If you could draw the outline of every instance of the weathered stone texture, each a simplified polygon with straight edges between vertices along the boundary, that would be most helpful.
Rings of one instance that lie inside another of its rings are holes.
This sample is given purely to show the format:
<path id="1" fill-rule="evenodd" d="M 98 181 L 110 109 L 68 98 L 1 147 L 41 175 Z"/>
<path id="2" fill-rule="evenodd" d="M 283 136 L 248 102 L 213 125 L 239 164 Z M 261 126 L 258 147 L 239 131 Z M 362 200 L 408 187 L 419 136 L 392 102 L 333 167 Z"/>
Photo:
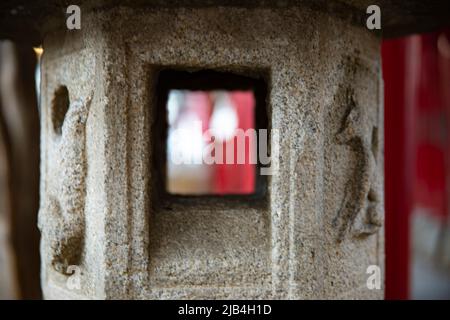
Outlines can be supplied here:
<path id="1" fill-rule="evenodd" d="M 320 298 L 383 298 L 383 290 L 368 291 L 366 268 L 372 264 L 383 266 L 383 138 L 379 46 L 381 40 L 366 29 L 355 27 L 327 14 L 305 8 L 208 8 L 143 9 L 117 8 L 83 15 L 82 31 L 47 34 L 44 43 L 42 118 L 42 179 L 41 204 L 47 203 L 52 196 L 65 196 L 56 189 L 66 179 L 77 181 L 85 206 L 71 213 L 83 221 L 82 250 L 78 261 L 82 271 L 80 290 L 69 290 L 65 285 L 69 277 L 52 265 L 53 259 L 51 222 L 41 224 L 44 236 L 41 247 L 43 259 L 42 283 L 47 298 L 223 298 Z M 270 128 L 279 130 L 280 170 L 269 178 L 266 198 L 252 203 L 196 203 L 161 206 L 152 202 L 154 171 L 152 149 L 156 83 L 159 70 L 167 67 L 183 70 L 215 69 L 264 79 L 268 88 L 267 106 Z M 85 159 L 77 159 L 81 180 L 56 169 L 71 152 L 61 153 L 52 127 L 50 113 L 54 91 L 61 85 L 67 86 L 71 103 L 68 113 L 91 98 L 85 128 L 66 142 L 74 149 L 85 138 Z M 357 222 L 369 228 L 371 232 L 358 232 Z M 41 218 L 49 215 L 46 205 L 41 205 Z M 348 115 L 355 113 L 359 116 L 349 125 Z M 347 141 L 336 138 L 346 130 Z M 370 208 L 377 208 L 376 219 Z"/>

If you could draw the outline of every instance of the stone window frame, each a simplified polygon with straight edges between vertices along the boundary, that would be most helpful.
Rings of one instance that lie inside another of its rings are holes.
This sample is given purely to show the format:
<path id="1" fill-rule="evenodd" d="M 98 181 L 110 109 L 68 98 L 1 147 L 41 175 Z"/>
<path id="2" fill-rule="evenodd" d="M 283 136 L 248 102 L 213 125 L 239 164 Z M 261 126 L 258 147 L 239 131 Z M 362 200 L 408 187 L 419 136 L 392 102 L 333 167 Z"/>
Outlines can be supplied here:
<path id="1" fill-rule="evenodd" d="M 152 93 L 154 97 L 155 105 L 152 111 L 155 121 L 151 128 L 151 137 L 153 137 L 152 152 L 152 182 L 152 204 L 153 208 L 178 209 L 186 205 L 209 209 L 213 208 L 218 205 L 234 208 L 244 208 L 267 209 L 269 202 L 269 177 L 259 173 L 260 166 L 259 159 L 255 169 L 255 192 L 247 195 L 232 194 L 218 195 L 213 194 L 197 195 L 181 195 L 169 193 L 166 189 L 166 166 L 167 160 L 166 156 L 167 132 L 168 128 L 167 119 L 167 110 L 166 105 L 169 91 L 173 89 L 200 90 L 206 91 L 219 90 L 252 90 L 255 98 L 255 129 L 269 129 L 268 146 L 270 153 L 271 145 L 270 133 L 269 86 L 267 71 L 249 69 L 244 71 L 236 71 L 225 68 L 197 68 L 170 66 L 154 68 L 154 74 L 157 83 Z M 256 151 L 259 152 L 259 144 Z"/>

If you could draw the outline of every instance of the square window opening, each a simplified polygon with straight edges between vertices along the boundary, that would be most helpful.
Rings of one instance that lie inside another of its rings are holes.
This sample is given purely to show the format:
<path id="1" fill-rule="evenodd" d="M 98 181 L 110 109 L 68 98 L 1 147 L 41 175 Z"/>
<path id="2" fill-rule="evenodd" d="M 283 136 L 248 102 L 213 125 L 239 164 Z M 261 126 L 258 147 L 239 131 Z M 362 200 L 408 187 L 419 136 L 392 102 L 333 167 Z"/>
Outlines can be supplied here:
<path id="1" fill-rule="evenodd" d="M 156 90 L 158 103 L 153 134 L 155 138 L 154 149 L 154 161 L 156 172 L 158 173 L 157 184 L 154 189 L 171 197 L 226 197 L 231 198 L 254 197 L 259 198 L 265 195 L 266 185 L 266 177 L 259 174 L 260 129 L 268 129 L 266 102 L 266 85 L 261 77 L 249 77 L 238 74 L 210 70 L 194 71 L 160 70 Z M 269 148 L 269 133 L 264 144 Z"/>

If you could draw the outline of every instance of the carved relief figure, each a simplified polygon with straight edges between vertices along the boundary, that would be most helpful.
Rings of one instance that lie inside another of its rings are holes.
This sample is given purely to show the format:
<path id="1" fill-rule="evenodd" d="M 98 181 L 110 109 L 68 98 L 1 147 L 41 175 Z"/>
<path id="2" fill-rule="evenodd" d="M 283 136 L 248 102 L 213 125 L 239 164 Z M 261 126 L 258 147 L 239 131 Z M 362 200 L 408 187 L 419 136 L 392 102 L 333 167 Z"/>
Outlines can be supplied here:
<path id="1" fill-rule="evenodd" d="M 377 171 L 378 141 L 378 128 L 370 122 L 363 118 L 369 110 L 364 110 L 356 103 L 353 91 L 348 90 L 346 99 L 348 103 L 348 113 L 345 118 L 341 129 L 336 136 L 336 143 L 344 145 L 348 145 L 357 156 L 357 164 L 353 176 L 346 182 L 344 199 L 341 207 L 333 223 L 338 230 L 338 240 L 341 241 L 348 232 L 355 236 L 362 236 L 376 233 L 382 224 L 383 211 L 380 196 L 381 187 L 378 181 Z"/>
<path id="2" fill-rule="evenodd" d="M 60 136 L 54 136 L 56 151 L 51 163 L 51 170 L 58 170 L 54 174 L 56 192 L 50 193 L 45 199 L 39 215 L 39 226 L 45 238 L 47 239 L 46 243 L 50 250 L 51 262 L 55 270 L 63 274 L 68 274 L 68 265 L 79 265 L 84 245 L 85 221 L 84 213 L 86 190 L 85 182 L 87 169 L 86 156 L 86 126 L 91 100 L 91 96 L 84 100 L 80 99 L 71 103 L 63 120 Z"/>

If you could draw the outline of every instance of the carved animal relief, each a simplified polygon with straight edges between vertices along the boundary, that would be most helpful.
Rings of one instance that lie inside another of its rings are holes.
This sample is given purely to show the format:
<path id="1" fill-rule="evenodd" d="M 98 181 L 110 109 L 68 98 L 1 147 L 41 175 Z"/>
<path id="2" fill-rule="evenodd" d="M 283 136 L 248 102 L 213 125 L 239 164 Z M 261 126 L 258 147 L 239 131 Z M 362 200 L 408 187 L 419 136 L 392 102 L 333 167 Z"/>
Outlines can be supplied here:
<path id="1" fill-rule="evenodd" d="M 85 205 L 86 187 L 85 183 L 87 166 L 86 159 L 86 126 L 91 100 L 91 96 L 84 99 L 79 99 L 70 104 L 66 113 L 61 120 L 61 127 L 58 133 L 58 126 L 54 127 L 55 133 L 53 137 L 55 149 L 52 165 L 58 171 L 54 173 L 56 192 L 51 190 L 45 199 L 39 217 L 41 230 L 49 248 L 53 266 L 55 270 L 63 274 L 68 274 L 68 266 L 73 265 L 79 265 L 84 245 L 85 224 L 84 209 Z M 53 109 L 58 107 L 57 101 L 53 101 Z M 53 122 L 59 117 L 52 115 Z M 57 115 L 62 111 L 58 110 L 53 113 Z M 59 99 L 56 93 L 55 99 Z"/>
<path id="2" fill-rule="evenodd" d="M 338 144 L 343 145 L 348 145 L 357 156 L 357 164 L 354 170 L 353 176 L 348 179 L 345 188 L 345 193 L 343 201 L 338 213 L 333 222 L 338 231 L 338 240 L 342 241 L 347 234 L 351 234 L 354 236 L 362 236 L 376 233 L 382 225 L 382 218 L 383 214 L 380 194 L 381 188 L 378 178 L 377 170 L 378 146 L 378 133 L 377 124 L 370 121 L 369 114 L 370 110 L 365 110 L 363 106 L 359 105 L 352 90 L 348 90 L 346 96 L 348 111 L 344 119 L 342 127 L 335 137 Z"/>

